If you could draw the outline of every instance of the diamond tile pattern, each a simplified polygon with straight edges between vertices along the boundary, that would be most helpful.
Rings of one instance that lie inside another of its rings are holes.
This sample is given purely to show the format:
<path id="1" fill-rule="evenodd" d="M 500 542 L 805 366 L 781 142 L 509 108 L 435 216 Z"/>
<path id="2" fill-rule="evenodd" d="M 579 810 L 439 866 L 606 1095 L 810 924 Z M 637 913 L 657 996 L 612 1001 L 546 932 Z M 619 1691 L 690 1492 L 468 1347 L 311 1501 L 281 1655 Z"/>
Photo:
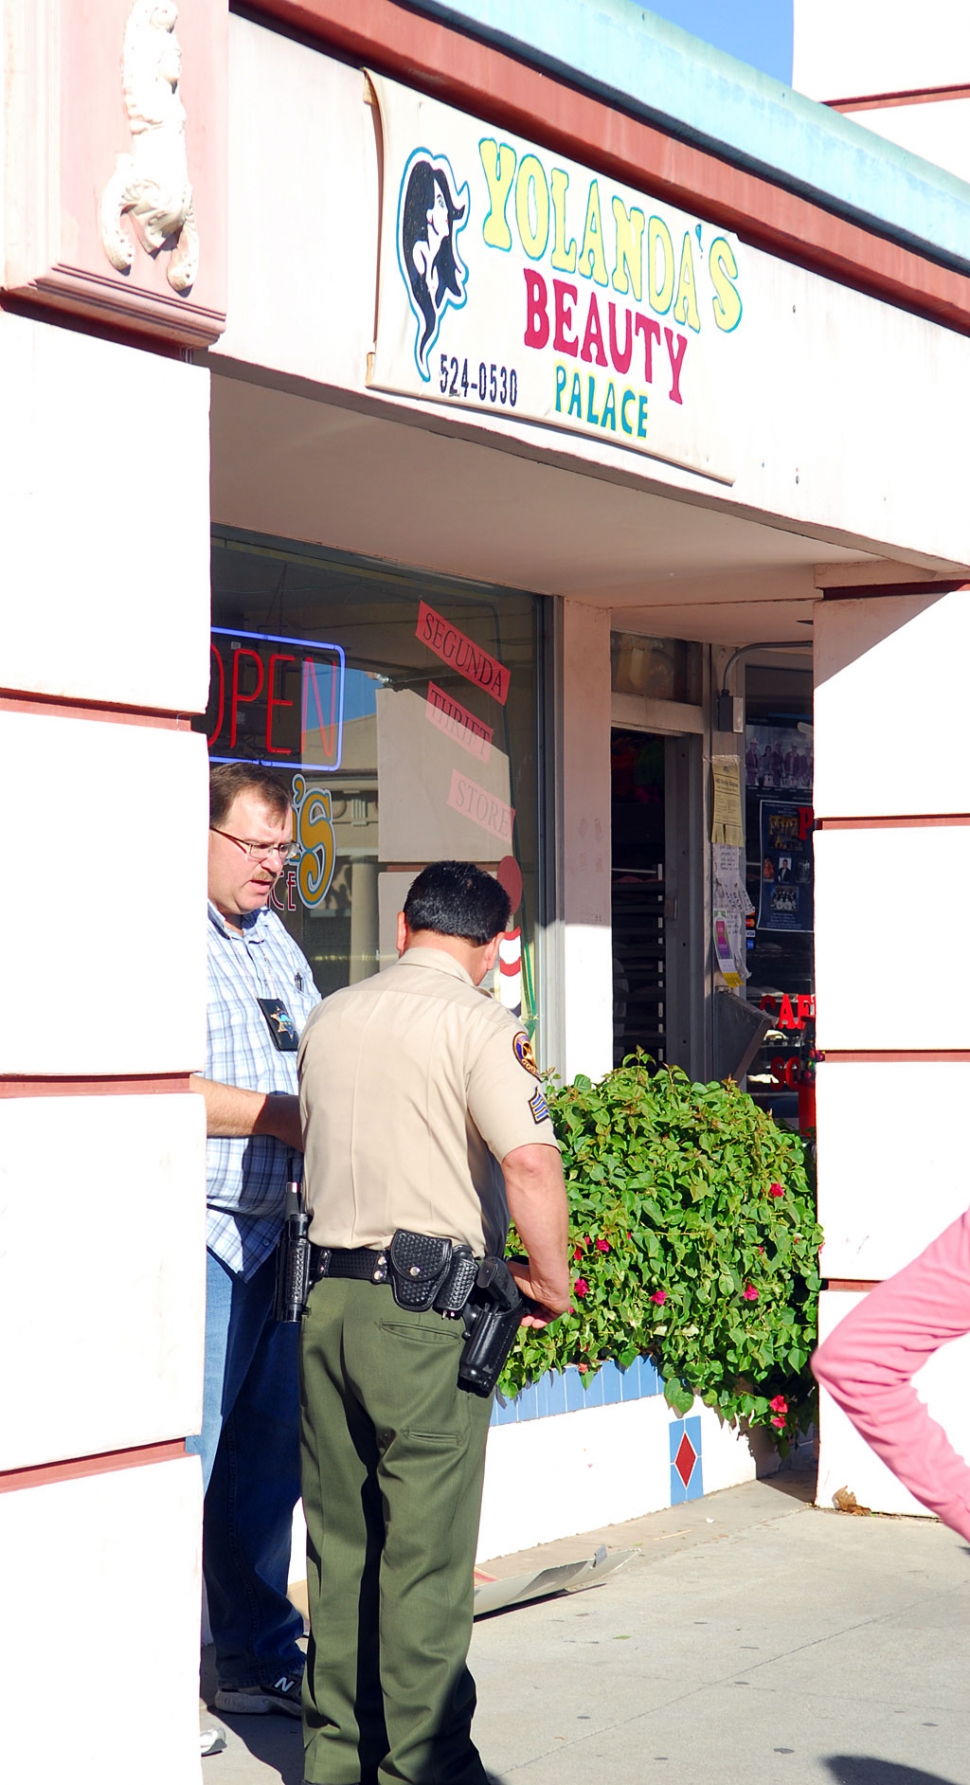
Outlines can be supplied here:
<path id="1" fill-rule="evenodd" d="M 692 1443 L 685 1432 L 681 1440 L 675 1456 L 673 1465 L 679 1474 L 685 1488 L 689 1486 L 690 1478 L 697 1459 L 697 1454 Z"/>
<path id="2" fill-rule="evenodd" d="M 702 1430 L 700 1417 L 695 1415 L 681 1420 L 671 1420 L 669 1427 L 670 1484 L 670 1504 L 675 1506 L 703 1496 Z"/>

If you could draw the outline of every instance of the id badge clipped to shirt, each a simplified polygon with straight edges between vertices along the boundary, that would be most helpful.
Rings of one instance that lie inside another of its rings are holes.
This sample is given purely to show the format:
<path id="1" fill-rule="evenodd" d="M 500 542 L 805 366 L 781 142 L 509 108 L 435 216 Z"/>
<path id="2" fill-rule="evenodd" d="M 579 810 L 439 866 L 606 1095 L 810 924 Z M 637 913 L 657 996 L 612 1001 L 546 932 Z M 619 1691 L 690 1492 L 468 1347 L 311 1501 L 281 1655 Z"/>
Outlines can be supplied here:
<path id="1" fill-rule="evenodd" d="M 274 1044 L 278 1051 L 285 1052 L 298 1051 L 298 1037 L 293 1020 L 282 1001 L 276 998 L 258 997 L 257 1002 L 266 1020 Z"/>

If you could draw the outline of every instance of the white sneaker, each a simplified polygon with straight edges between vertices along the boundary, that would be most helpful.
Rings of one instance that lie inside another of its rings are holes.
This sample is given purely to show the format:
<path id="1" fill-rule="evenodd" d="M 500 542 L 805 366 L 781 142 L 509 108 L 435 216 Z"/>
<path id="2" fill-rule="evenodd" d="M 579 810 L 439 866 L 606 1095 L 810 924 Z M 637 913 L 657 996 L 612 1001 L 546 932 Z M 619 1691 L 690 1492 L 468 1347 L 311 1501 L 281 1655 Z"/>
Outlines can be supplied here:
<path id="1" fill-rule="evenodd" d="M 225 1733 L 218 1725 L 200 1729 L 200 1738 L 201 1756 L 205 1757 L 223 1751 L 227 1745 Z"/>

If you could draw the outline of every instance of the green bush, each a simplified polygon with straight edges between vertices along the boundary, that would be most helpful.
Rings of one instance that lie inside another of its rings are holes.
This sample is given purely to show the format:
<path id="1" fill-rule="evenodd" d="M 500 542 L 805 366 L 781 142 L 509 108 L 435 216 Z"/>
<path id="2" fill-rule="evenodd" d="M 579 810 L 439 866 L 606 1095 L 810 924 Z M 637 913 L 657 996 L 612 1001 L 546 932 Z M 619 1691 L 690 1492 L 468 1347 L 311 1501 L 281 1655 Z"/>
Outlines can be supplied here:
<path id="1" fill-rule="evenodd" d="M 662 1374 L 667 1402 L 682 1415 L 697 1394 L 726 1418 L 766 1426 L 782 1450 L 814 1417 L 814 1386 L 807 1363 L 815 1342 L 820 1238 L 803 1140 L 778 1126 L 732 1083 L 694 1084 L 680 1069 L 655 1069 L 639 1054 L 595 1084 L 580 1075 L 572 1085 L 546 1089 L 562 1151 L 570 1210 L 570 1245 L 575 1273 L 574 1312 L 545 1330 L 522 1329 L 500 1385 L 511 1396 L 547 1371 L 576 1364 L 589 1382 L 600 1362 L 611 1359 L 623 1366 L 648 1353 Z"/>

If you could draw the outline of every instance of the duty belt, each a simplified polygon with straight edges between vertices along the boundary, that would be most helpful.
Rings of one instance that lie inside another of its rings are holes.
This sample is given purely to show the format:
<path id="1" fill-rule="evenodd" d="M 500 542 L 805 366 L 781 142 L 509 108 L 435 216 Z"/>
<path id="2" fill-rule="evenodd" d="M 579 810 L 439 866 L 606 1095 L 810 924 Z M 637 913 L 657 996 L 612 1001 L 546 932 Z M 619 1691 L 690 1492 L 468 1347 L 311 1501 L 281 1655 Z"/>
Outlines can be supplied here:
<path id="1" fill-rule="evenodd" d="M 402 1307 L 425 1312 L 433 1307 L 444 1316 L 459 1316 L 477 1280 L 479 1264 L 468 1245 L 437 1236 L 425 1235 L 398 1229 L 387 1246 L 379 1249 L 362 1247 L 351 1249 L 310 1246 L 309 1282 L 314 1284 L 323 1277 L 341 1277 L 381 1284 L 390 1281 L 395 1301 Z"/>
<path id="2" fill-rule="evenodd" d="M 469 1247 L 444 1239 L 399 1229 L 385 1249 L 309 1247 L 309 1282 L 316 1285 L 323 1277 L 353 1279 L 379 1284 L 390 1282 L 396 1304 L 420 1313 L 433 1310 L 446 1319 L 464 1320 L 465 1334 L 458 1371 L 458 1386 L 485 1397 L 492 1392 L 509 1352 L 522 1317 L 531 1305 L 523 1299 L 503 1259 L 493 1256 L 478 1261 Z"/>
<path id="3" fill-rule="evenodd" d="M 387 1251 L 362 1247 L 353 1249 L 327 1248 L 311 1244 L 309 1278 L 311 1284 L 324 1277 L 345 1278 L 383 1283 L 389 1280 Z"/>

